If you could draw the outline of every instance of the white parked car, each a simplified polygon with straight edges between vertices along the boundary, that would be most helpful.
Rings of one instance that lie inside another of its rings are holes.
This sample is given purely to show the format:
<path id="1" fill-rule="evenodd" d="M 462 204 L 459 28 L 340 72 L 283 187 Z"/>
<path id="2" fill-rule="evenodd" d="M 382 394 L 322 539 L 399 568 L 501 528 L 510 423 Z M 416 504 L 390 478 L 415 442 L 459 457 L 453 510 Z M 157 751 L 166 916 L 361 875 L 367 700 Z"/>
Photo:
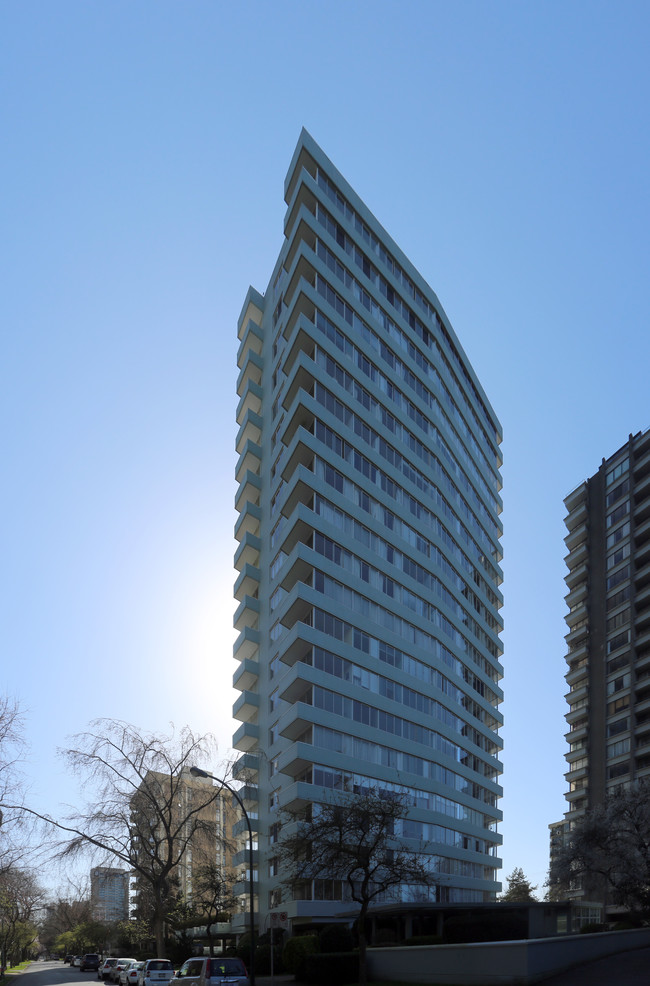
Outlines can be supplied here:
<path id="1" fill-rule="evenodd" d="M 128 957 L 122 957 L 118 959 L 117 964 L 110 969 L 108 974 L 110 981 L 118 985 L 121 981 L 121 974 L 125 967 L 136 961 L 135 959 Z"/>
<path id="2" fill-rule="evenodd" d="M 139 979 L 139 975 L 143 968 L 145 963 L 143 962 L 134 962 L 127 968 L 125 986 L 137 986 Z"/>
<path id="3" fill-rule="evenodd" d="M 169 983 L 174 976 L 174 969 L 170 959 L 147 959 L 139 973 L 138 986 L 157 986 L 162 983 Z"/>
<path id="4" fill-rule="evenodd" d="M 123 964 L 123 966 L 119 968 L 118 981 L 121 986 L 127 986 L 129 973 L 138 963 L 136 959 Z"/>
<path id="5" fill-rule="evenodd" d="M 114 957 L 108 957 L 99 965 L 98 972 L 98 979 L 105 979 L 109 978 L 109 973 L 111 969 L 117 965 L 118 958 Z"/>

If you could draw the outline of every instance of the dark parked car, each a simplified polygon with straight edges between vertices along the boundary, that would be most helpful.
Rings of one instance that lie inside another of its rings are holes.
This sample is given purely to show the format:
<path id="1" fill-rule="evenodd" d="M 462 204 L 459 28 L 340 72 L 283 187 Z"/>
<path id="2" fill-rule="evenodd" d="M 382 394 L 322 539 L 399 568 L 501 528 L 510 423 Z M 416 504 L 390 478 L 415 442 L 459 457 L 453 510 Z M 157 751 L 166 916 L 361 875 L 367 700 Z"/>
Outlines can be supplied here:
<path id="1" fill-rule="evenodd" d="M 97 971 L 99 967 L 100 961 L 99 955 L 95 953 L 86 953 L 82 958 L 79 967 L 80 971 L 85 971 L 89 970 L 93 971 Z"/>
<path id="2" fill-rule="evenodd" d="M 64 959 L 64 963 L 71 963 L 74 958 L 75 957 L 71 954 L 67 954 Z"/>

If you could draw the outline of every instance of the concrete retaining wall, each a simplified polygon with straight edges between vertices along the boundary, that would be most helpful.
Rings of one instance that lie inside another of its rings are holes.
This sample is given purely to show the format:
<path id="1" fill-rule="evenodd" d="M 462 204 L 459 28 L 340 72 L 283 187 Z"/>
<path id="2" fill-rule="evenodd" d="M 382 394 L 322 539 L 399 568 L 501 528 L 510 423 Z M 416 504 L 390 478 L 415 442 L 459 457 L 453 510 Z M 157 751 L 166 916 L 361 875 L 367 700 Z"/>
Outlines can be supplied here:
<path id="1" fill-rule="evenodd" d="M 466 986 L 491 986 L 498 983 L 507 986 L 526 986 L 553 974 L 598 958 L 633 949 L 650 946 L 650 928 L 519 941 L 450 945 L 374 948 L 368 950 L 368 979 L 437 984 L 462 984 Z"/>

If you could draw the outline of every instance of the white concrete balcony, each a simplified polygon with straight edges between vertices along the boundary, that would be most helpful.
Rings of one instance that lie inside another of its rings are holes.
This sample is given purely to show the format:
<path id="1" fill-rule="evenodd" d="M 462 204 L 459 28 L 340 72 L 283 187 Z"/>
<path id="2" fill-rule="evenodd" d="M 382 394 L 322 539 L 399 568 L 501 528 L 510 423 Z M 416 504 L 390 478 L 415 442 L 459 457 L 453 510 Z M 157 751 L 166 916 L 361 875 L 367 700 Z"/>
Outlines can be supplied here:
<path id="1" fill-rule="evenodd" d="M 259 630 L 249 627 L 245 627 L 238 636 L 233 646 L 233 655 L 236 660 L 243 661 L 247 659 L 252 660 L 258 654 L 261 638 Z"/>
<path id="2" fill-rule="evenodd" d="M 259 757 L 255 754 L 244 753 L 236 760 L 232 767 L 232 775 L 234 779 L 243 779 L 250 782 L 257 778 L 259 771 Z"/>
<path id="3" fill-rule="evenodd" d="M 250 658 L 247 658 L 241 661 L 233 675 L 233 686 L 240 691 L 249 690 L 257 687 L 259 676 L 259 665 L 257 661 Z"/>
<path id="4" fill-rule="evenodd" d="M 286 320 L 283 335 L 286 340 L 290 339 L 296 327 L 297 322 L 303 318 L 308 322 L 314 323 L 318 295 L 314 285 L 302 280 L 299 286 L 299 291 L 295 294 L 288 307 L 285 318 Z"/>
<path id="5" fill-rule="evenodd" d="M 292 811 L 296 811 L 305 806 L 313 800 L 314 792 L 313 785 L 299 781 L 282 788 L 279 795 L 279 806 L 281 810 Z"/>
<path id="6" fill-rule="evenodd" d="M 283 430 L 281 436 L 281 440 L 285 446 L 289 446 L 297 430 L 302 427 L 305 431 L 311 434 L 313 431 L 314 419 L 323 411 L 313 396 L 313 379 L 308 371 L 303 369 L 298 375 L 299 379 L 293 381 L 296 385 L 292 403 L 285 406 L 288 408 Z"/>
<path id="7" fill-rule="evenodd" d="M 262 515 L 261 506 L 246 500 L 235 525 L 235 538 L 240 542 L 246 533 L 250 533 L 259 536 Z"/>
<path id="8" fill-rule="evenodd" d="M 239 455 L 247 441 L 251 441 L 256 444 L 259 444 L 262 435 L 263 421 L 262 417 L 256 412 L 248 408 L 245 413 L 236 437 L 236 450 Z"/>
<path id="9" fill-rule="evenodd" d="M 237 609 L 234 615 L 233 622 L 233 628 L 240 632 L 246 627 L 257 629 L 260 612 L 260 605 L 259 600 L 249 595 L 245 595 Z"/>
<path id="10" fill-rule="evenodd" d="M 281 534 L 281 541 L 275 548 L 281 548 L 289 556 L 298 543 L 310 544 L 317 518 L 313 511 L 302 502 L 298 502 L 295 511 L 289 516 L 289 520 Z"/>
<path id="11" fill-rule="evenodd" d="M 284 219 L 284 231 L 285 237 L 289 238 L 291 231 L 296 223 L 298 214 L 307 213 L 312 215 L 316 212 L 317 194 L 318 190 L 312 176 L 302 168 L 297 177 L 293 177 L 290 188 L 291 194 L 286 195 L 287 206 Z"/>
<path id="12" fill-rule="evenodd" d="M 284 563 L 281 571 L 280 584 L 285 591 L 290 592 L 296 583 L 300 582 L 310 585 L 312 581 L 313 570 L 318 557 L 311 548 L 299 541 Z"/>
<path id="13" fill-rule="evenodd" d="M 259 740 L 259 726 L 245 721 L 237 730 L 233 737 L 233 748 L 242 752 L 251 751 L 257 747 Z"/>
<path id="14" fill-rule="evenodd" d="M 280 755 L 278 759 L 278 771 L 293 778 L 300 775 L 313 764 L 313 748 L 310 744 L 303 742 L 294 742 L 287 747 Z"/>
<path id="15" fill-rule="evenodd" d="M 260 473 L 262 454 L 262 449 L 258 444 L 248 439 L 243 447 L 238 460 L 236 468 L 236 481 L 240 483 L 247 470 L 257 474 Z"/>
<path id="16" fill-rule="evenodd" d="M 294 297 L 300 290 L 303 284 L 314 286 L 316 281 L 315 265 L 317 260 L 313 247 L 315 243 L 311 245 L 303 239 L 298 243 L 298 247 L 293 258 L 293 263 L 288 275 L 288 282 L 286 286 L 284 295 L 286 303 L 290 306 Z"/>
<path id="17" fill-rule="evenodd" d="M 250 289 L 248 296 L 248 302 L 238 322 L 238 338 L 243 339 L 249 327 L 249 322 L 257 323 L 258 327 L 262 323 L 263 315 L 263 298 L 254 289 Z"/>
<path id="18" fill-rule="evenodd" d="M 234 558 L 234 566 L 237 571 L 241 572 L 246 565 L 259 566 L 261 547 L 261 540 L 257 535 L 247 532 L 240 542 L 236 550 Z"/>
<path id="19" fill-rule="evenodd" d="M 296 702 L 288 709 L 283 713 L 278 722 L 278 732 L 287 739 L 294 741 L 298 739 L 313 723 L 315 710 L 313 706 L 304 702 Z"/>
<path id="20" fill-rule="evenodd" d="M 304 699 L 306 695 L 310 696 L 312 685 L 316 683 L 327 684 L 328 680 L 324 673 L 311 666 L 297 661 L 284 677 L 280 697 L 283 701 L 293 704 Z M 310 698 L 306 700 L 311 704 Z"/>
<path id="21" fill-rule="evenodd" d="M 305 313 L 301 312 L 295 321 L 292 334 L 287 340 L 282 367 L 286 376 L 290 377 L 295 362 L 302 353 L 312 361 L 315 347 L 314 338 L 314 323 L 307 318 Z"/>
<path id="22" fill-rule="evenodd" d="M 282 472 L 282 477 L 287 483 L 299 466 L 303 466 L 308 469 L 311 469 L 315 453 L 315 441 L 313 436 L 303 427 L 299 427 L 296 431 L 294 438 L 289 447 L 289 453 L 284 465 Z"/>
<path id="23" fill-rule="evenodd" d="M 263 391 L 260 385 L 249 379 L 246 383 L 237 406 L 236 413 L 236 419 L 238 423 L 244 420 L 245 414 L 250 410 L 259 414 L 262 408 Z"/>
<path id="24" fill-rule="evenodd" d="M 251 381 L 261 386 L 264 363 L 262 357 L 249 348 L 246 353 L 245 361 L 238 375 L 236 387 L 236 391 L 239 397 L 241 397 L 248 382 Z"/>
<path id="25" fill-rule="evenodd" d="M 245 364 L 247 357 L 247 350 L 251 350 L 261 357 L 263 345 L 263 331 L 260 325 L 251 319 L 249 319 L 243 331 L 237 355 L 237 364 L 240 369 Z"/>
<path id="26" fill-rule="evenodd" d="M 313 489 L 314 475 L 307 466 L 301 465 L 295 471 L 288 482 L 284 492 L 284 502 L 281 508 L 282 515 L 289 518 L 299 503 L 302 503 L 311 509 L 313 502 Z"/>
<path id="27" fill-rule="evenodd" d="M 238 511 L 242 511 L 247 503 L 251 503 L 259 507 L 262 483 L 259 475 L 251 470 L 248 470 L 241 478 L 239 487 L 236 494 L 235 501 L 235 506 Z"/>
<path id="28" fill-rule="evenodd" d="M 256 693 L 248 691 L 243 691 L 236 700 L 233 706 L 233 718 L 241 722 L 251 722 L 256 720 L 260 704 L 260 696 Z"/>
<path id="29" fill-rule="evenodd" d="M 260 569 L 256 567 L 246 563 L 235 583 L 234 590 L 234 595 L 237 600 L 241 602 L 246 595 L 257 596 L 261 577 Z"/>
<path id="30" fill-rule="evenodd" d="M 284 264 L 289 283 L 285 293 L 285 297 L 291 298 L 291 288 L 298 261 L 297 256 L 302 244 L 305 244 L 306 250 L 314 253 L 316 249 L 317 234 L 314 228 L 316 222 L 313 213 L 303 205 L 295 217 L 294 227 L 289 236 L 289 248 Z"/>
<path id="31" fill-rule="evenodd" d="M 291 668 L 298 661 L 304 661 L 311 653 L 313 647 L 322 641 L 322 634 L 311 626 L 303 622 L 297 622 L 281 641 L 279 655 L 280 660 Z"/>

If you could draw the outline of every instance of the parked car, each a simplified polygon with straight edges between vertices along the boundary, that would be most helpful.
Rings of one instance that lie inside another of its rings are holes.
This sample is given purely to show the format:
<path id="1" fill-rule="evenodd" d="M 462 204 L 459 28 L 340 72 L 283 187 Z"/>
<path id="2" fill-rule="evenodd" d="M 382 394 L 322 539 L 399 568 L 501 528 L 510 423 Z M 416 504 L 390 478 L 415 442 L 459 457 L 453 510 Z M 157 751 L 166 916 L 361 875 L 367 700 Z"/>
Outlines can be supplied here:
<path id="1" fill-rule="evenodd" d="M 117 965 L 118 959 L 117 957 L 107 957 L 100 965 L 98 969 L 98 979 L 105 979 L 109 978 L 110 969 Z"/>
<path id="2" fill-rule="evenodd" d="M 82 959 L 82 955 L 77 955 L 72 959 L 71 966 L 75 967 L 79 967 L 81 963 Z"/>
<path id="3" fill-rule="evenodd" d="M 147 959 L 143 964 L 143 968 L 139 971 L 138 986 L 155 986 L 157 984 L 170 982 L 175 975 L 172 963 L 169 959 L 158 959 Z"/>
<path id="4" fill-rule="evenodd" d="M 128 960 L 118 963 L 117 970 L 117 981 L 120 986 L 126 986 L 128 971 L 138 964 L 136 959 Z"/>
<path id="5" fill-rule="evenodd" d="M 126 986 L 138 986 L 140 972 L 143 970 L 145 963 L 141 961 L 142 962 L 134 962 L 128 969 L 126 976 Z"/>
<path id="6" fill-rule="evenodd" d="M 127 957 L 122 957 L 117 959 L 116 964 L 109 969 L 108 975 L 108 979 L 115 984 L 119 983 L 122 970 L 126 964 L 136 961 L 135 959 Z"/>
<path id="7" fill-rule="evenodd" d="M 251 986 L 245 966 L 241 959 L 232 957 L 224 957 L 208 958 L 189 958 L 179 970 L 178 976 L 173 982 L 179 986 L 215 986 L 223 984 L 230 986 Z"/>
<path id="8" fill-rule="evenodd" d="M 79 967 L 81 971 L 88 971 L 86 970 L 98 971 L 100 960 L 99 955 L 95 953 L 88 953 L 83 956 Z"/>
<path id="9" fill-rule="evenodd" d="M 71 964 L 74 958 L 75 957 L 71 954 L 67 954 L 64 959 L 64 963 L 69 963 Z"/>

